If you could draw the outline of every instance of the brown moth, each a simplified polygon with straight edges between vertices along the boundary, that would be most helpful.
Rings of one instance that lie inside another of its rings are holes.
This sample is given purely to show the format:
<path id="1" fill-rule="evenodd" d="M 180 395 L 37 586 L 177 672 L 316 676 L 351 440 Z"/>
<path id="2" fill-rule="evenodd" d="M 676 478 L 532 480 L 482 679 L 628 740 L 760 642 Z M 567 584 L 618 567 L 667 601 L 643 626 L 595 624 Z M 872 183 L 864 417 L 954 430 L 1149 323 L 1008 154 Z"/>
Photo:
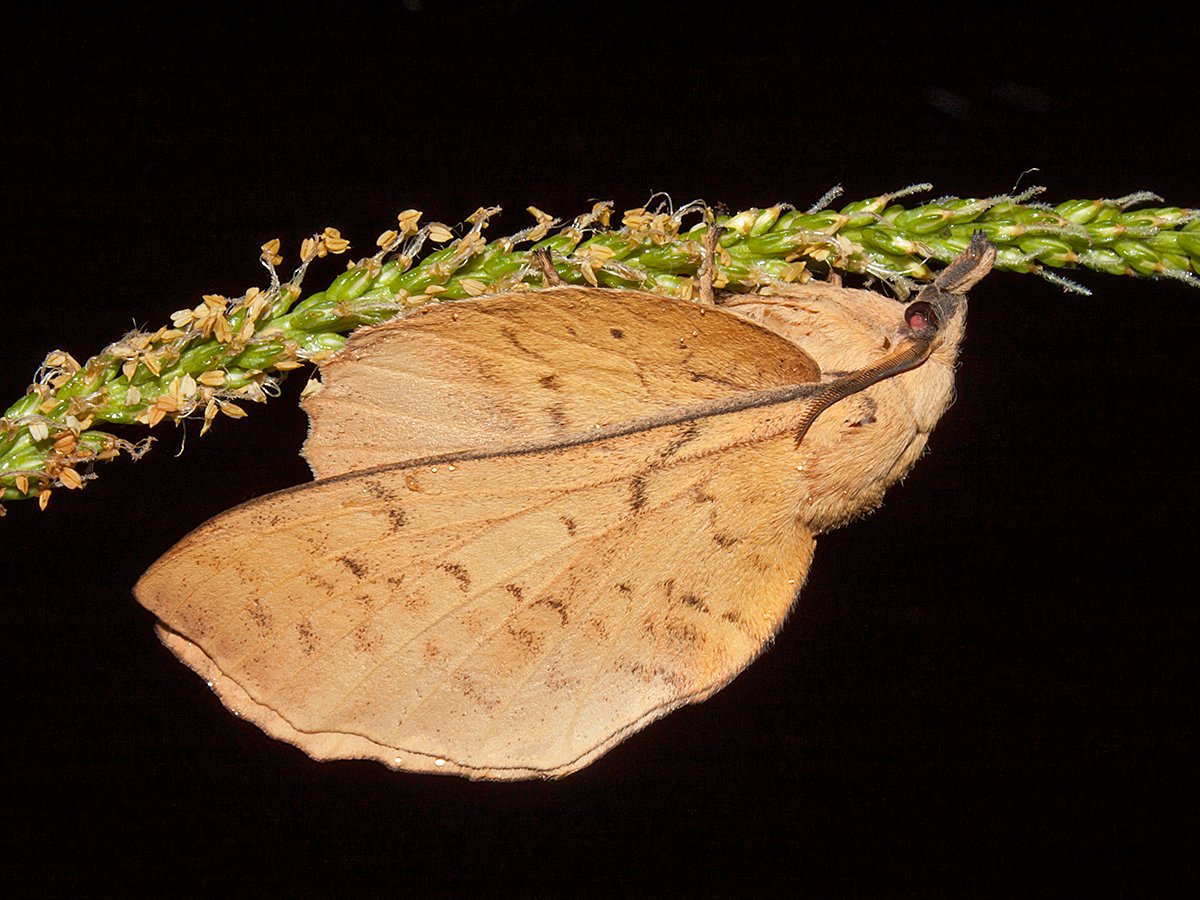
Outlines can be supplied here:
<path id="1" fill-rule="evenodd" d="M 990 270 L 996 252 L 979 234 L 964 253 L 908 305 L 872 292 L 813 283 L 771 295 L 717 295 L 715 304 L 678 302 L 635 291 L 562 287 L 497 295 L 430 307 L 358 333 L 323 370 L 324 388 L 305 402 L 312 429 L 304 451 L 318 480 L 250 501 L 197 528 L 150 568 L 136 586 L 137 599 L 156 614 L 163 643 L 208 681 L 230 709 L 316 758 L 374 758 L 393 768 L 497 779 L 561 776 L 581 768 L 654 719 L 715 693 L 750 663 L 782 625 L 806 576 L 817 536 L 871 509 L 916 460 L 950 401 L 969 288 Z"/>

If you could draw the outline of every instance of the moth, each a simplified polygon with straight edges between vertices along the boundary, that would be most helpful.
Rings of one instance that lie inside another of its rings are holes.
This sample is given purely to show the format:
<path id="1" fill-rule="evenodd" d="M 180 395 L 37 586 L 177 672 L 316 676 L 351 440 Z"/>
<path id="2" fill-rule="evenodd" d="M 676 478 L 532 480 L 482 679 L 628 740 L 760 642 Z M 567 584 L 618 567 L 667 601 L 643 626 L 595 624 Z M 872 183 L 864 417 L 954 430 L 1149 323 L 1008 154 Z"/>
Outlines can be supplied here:
<path id="1" fill-rule="evenodd" d="M 316 758 L 372 758 L 397 769 L 491 779 L 558 777 L 582 768 L 651 721 L 720 690 L 756 657 L 786 620 L 811 564 L 816 536 L 871 510 L 916 461 L 950 401 L 970 288 L 991 269 L 996 250 L 980 235 L 910 303 L 822 282 L 791 286 L 772 295 L 714 294 L 712 303 L 683 302 L 629 290 L 561 286 L 444 303 L 359 331 L 322 371 L 323 389 L 304 402 L 311 424 L 304 451 L 317 480 L 250 501 L 201 525 L 153 565 L 136 585 L 137 599 L 157 616 L 161 640 L 239 715 Z"/>

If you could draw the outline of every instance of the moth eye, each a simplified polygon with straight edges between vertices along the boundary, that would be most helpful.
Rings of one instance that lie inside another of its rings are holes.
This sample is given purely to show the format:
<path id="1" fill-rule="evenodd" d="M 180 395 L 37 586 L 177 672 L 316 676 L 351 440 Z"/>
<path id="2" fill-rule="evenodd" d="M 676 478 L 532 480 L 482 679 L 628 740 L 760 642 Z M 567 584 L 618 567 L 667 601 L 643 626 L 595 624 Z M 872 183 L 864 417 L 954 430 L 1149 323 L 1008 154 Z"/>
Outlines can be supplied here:
<path id="1" fill-rule="evenodd" d="M 925 301 L 916 301 L 905 310 L 904 317 L 907 324 L 914 332 L 936 331 L 939 326 L 938 316 L 932 305 Z"/>

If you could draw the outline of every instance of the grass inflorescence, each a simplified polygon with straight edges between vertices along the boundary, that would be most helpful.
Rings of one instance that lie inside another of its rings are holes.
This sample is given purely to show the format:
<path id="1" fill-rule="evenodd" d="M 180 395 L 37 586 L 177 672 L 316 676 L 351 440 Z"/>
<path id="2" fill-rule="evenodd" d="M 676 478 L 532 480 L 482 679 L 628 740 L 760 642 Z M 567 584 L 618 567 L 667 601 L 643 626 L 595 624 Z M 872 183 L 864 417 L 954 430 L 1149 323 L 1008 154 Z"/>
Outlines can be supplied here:
<path id="1" fill-rule="evenodd" d="M 634 288 L 686 300 L 695 296 L 710 213 L 704 204 L 628 210 L 617 221 L 611 203 L 602 203 L 566 224 L 532 207 L 533 226 L 489 242 L 482 233 L 499 209 L 478 209 L 457 232 L 440 223 L 420 224 L 421 213 L 408 209 L 377 239 L 378 252 L 350 264 L 326 289 L 304 297 L 301 284 L 312 260 L 346 252 L 350 244 L 333 228 L 309 238 L 301 246 L 299 267 L 286 282 L 276 275 L 282 260 L 277 239 L 261 247 L 271 283 L 234 298 L 206 294 L 195 307 L 173 313 L 170 326 L 129 333 L 82 364 L 61 350 L 49 353 L 26 394 L 0 417 L 0 500 L 37 499 L 44 509 L 54 488 L 78 489 L 95 476 L 94 463 L 126 453 L 136 458 L 149 447 L 149 437 L 135 443 L 94 426 L 101 424 L 154 427 L 166 420 L 200 419 L 202 435 L 218 416 L 244 417 L 244 401 L 264 402 L 286 372 L 331 357 L 356 327 L 378 323 L 425 303 L 542 286 L 548 276 L 533 251 L 546 251 L 559 280 L 567 283 Z M 1160 199 L 1144 192 L 1115 199 L 1067 201 L 1054 206 L 1031 202 L 1038 190 L 984 199 L 945 198 L 908 208 L 897 201 L 920 186 L 831 209 L 822 204 L 803 212 L 784 204 L 714 217 L 721 231 L 713 270 L 715 288 L 749 292 L 844 272 L 882 278 L 900 292 L 934 277 L 938 268 L 964 250 L 974 232 L 981 229 L 998 248 L 997 269 L 1037 273 L 1073 290 L 1084 290 L 1051 270 L 1082 268 L 1109 274 L 1174 278 L 1200 285 L 1200 213 L 1191 209 L 1146 206 Z"/>

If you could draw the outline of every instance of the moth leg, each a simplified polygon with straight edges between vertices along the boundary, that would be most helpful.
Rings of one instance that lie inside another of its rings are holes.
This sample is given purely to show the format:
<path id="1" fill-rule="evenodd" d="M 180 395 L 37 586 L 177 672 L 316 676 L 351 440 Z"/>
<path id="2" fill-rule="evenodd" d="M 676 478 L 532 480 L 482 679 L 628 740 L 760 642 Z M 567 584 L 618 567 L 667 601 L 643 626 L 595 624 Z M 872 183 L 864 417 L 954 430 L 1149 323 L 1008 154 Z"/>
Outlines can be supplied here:
<path id="1" fill-rule="evenodd" d="M 703 259 L 697 273 L 699 284 L 700 302 L 710 306 L 715 305 L 714 290 L 715 261 L 721 229 L 717 226 L 711 209 L 706 209 L 705 216 L 708 226 L 704 240 Z"/>
<path id="2" fill-rule="evenodd" d="M 565 282 L 559 275 L 553 264 L 549 248 L 542 247 L 533 251 L 532 255 L 542 274 L 544 287 L 551 287 L 562 286 Z"/>
<path id="3" fill-rule="evenodd" d="M 996 249 L 988 240 L 984 232 L 975 231 L 967 248 L 946 266 L 934 279 L 933 285 L 940 290 L 953 294 L 964 294 L 978 283 L 992 269 L 997 253 Z"/>

